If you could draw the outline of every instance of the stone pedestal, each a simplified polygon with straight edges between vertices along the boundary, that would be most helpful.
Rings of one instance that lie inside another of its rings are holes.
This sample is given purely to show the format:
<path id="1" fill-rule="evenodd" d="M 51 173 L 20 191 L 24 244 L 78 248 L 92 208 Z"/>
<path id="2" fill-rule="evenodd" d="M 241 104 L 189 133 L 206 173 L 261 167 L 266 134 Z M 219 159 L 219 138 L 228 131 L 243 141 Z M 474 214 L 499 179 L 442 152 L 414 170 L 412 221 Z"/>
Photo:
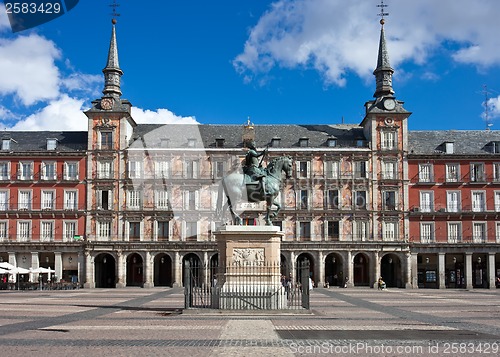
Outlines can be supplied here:
<path id="1" fill-rule="evenodd" d="M 215 234 L 218 244 L 220 267 L 216 289 L 219 304 L 218 308 L 225 309 L 282 309 L 286 307 L 286 295 L 280 280 L 281 276 L 280 267 L 280 249 L 281 239 L 284 233 L 279 231 L 279 227 L 269 226 L 230 226 L 221 227 Z"/>

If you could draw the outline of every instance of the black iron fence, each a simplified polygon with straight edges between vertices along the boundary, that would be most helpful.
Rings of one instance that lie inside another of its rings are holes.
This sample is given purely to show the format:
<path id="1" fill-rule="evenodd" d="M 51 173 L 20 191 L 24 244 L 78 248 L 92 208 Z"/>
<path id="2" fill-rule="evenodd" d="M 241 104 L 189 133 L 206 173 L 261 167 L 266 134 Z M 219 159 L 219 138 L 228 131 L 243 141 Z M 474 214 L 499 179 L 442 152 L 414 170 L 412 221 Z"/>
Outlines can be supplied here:
<path id="1" fill-rule="evenodd" d="M 299 309 L 309 309 L 310 270 L 308 261 L 296 266 L 295 273 L 289 268 L 278 263 L 254 262 L 237 263 L 230 265 L 204 265 L 196 261 L 186 261 L 184 267 L 185 308 L 201 308 L 235 310 L 276 310 Z"/>

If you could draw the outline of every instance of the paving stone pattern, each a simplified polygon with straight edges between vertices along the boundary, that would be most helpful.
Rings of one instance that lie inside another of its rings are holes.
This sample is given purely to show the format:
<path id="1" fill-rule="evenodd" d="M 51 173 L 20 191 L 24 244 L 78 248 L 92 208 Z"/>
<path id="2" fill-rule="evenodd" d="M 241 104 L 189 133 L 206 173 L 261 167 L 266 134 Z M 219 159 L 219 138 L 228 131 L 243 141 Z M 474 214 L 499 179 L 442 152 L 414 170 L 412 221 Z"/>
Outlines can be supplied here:
<path id="1" fill-rule="evenodd" d="M 0 291 L 0 350 L 2 356 L 176 356 L 318 356 L 322 355 L 357 356 L 461 356 L 500 355 L 500 290 L 414 290 L 392 289 L 381 291 L 365 288 L 341 289 L 314 289 L 311 295 L 311 311 L 304 313 L 271 314 L 253 311 L 235 312 L 223 312 L 211 310 L 183 310 L 184 297 L 182 289 L 158 288 L 150 289 L 127 288 L 123 289 L 84 289 L 76 291 Z"/>

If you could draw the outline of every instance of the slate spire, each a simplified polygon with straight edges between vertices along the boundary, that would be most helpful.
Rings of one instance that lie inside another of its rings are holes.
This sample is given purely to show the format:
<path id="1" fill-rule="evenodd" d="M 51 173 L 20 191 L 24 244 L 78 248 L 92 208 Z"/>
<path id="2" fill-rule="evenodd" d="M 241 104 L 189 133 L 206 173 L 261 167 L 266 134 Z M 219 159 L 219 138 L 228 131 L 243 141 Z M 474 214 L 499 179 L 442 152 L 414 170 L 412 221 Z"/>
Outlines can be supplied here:
<path id="1" fill-rule="evenodd" d="M 387 48 L 385 36 L 384 29 L 385 20 L 383 18 L 380 20 L 381 28 L 378 57 L 377 66 L 373 73 L 376 79 L 376 90 L 374 94 L 374 98 L 378 98 L 386 96 L 391 96 L 395 93 L 392 87 L 392 77 L 394 70 L 391 66 L 389 60 L 389 54 Z"/>
<path id="2" fill-rule="evenodd" d="M 103 91 L 104 97 L 115 97 L 119 98 L 122 94 L 120 86 L 121 76 L 123 75 L 123 71 L 121 70 L 119 65 L 117 44 L 115 27 L 116 23 L 116 19 L 112 19 L 112 31 L 106 67 L 102 70 L 104 74 L 105 82 Z"/>

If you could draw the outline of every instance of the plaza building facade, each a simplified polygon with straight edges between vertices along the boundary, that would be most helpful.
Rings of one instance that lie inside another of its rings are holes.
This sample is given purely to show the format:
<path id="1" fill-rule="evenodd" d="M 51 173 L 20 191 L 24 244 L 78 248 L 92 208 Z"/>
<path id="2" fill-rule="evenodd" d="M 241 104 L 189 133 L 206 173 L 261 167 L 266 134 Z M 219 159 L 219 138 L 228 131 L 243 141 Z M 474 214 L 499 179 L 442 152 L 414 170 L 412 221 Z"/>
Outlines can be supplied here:
<path id="1" fill-rule="evenodd" d="M 373 286 L 381 275 L 389 287 L 467 287 L 477 270 L 468 261 L 488 263 L 487 277 L 491 283 L 492 265 L 496 267 L 498 242 L 489 230 L 496 226 L 494 215 L 483 211 L 463 214 L 442 211 L 438 204 L 426 212 L 427 195 L 422 191 L 433 191 L 436 198 L 442 199 L 447 183 L 426 186 L 418 179 L 421 166 L 431 161 L 441 162 L 443 155 L 430 148 L 425 134 L 407 131 L 410 113 L 395 96 L 392 84 L 393 70 L 390 65 L 382 21 L 375 77 L 374 99 L 364 103 L 365 118 L 358 124 L 313 125 L 255 125 L 249 121 L 240 125 L 213 125 L 137 124 L 131 114 L 131 103 L 122 97 L 120 82 L 123 74 L 119 64 L 115 25 L 113 29 L 104 76 L 103 96 L 95 100 L 85 113 L 88 118 L 88 131 L 68 133 L 40 133 L 36 150 L 21 146 L 0 152 L 0 161 L 9 163 L 9 176 L 15 175 L 18 162 L 30 157 L 35 169 L 43 173 L 44 163 L 53 160 L 60 179 L 46 181 L 9 179 L 0 185 L 0 208 L 3 191 L 13 200 L 27 187 L 33 190 L 33 204 L 28 211 L 11 208 L 0 214 L 0 258 L 16 265 L 26 256 L 25 267 L 36 267 L 46 260 L 60 279 L 70 270 L 86 288 L 137 286 L 182 286 L 183 270 L 187 261 L 209 267 L 217 265 L 218 255 L 214 232 L 222 225 L 230 223 L 230 215 L 220 215 L 221 179 L 230 172 L 240 171 L 250 142 L 254 141 L 259 152 L 268 147 L 268 154 L 262 157 L 263 167 L 283 156 L 291 157 L 294 164 L 291 177 L 284 180 L 277 199 L 281 209 L 272 222 L 284 232 L 281 248 L 282 274 L 296 276 L 296 265 L 309 261 L 311 276 L 317 286 Z M 446 227 L 449 216 L 466 228 L 479 230 L 475 220 L 485 221 L 485 240 L 465 247 L 463 240 L 445 240 L 437 234 L 428 239 L 428 223 L 433 223 L 432 233 L 441 226 Z M 465 166 L 483 162 L 486 174 L 494 175 L 494 153 L 488 152 L 482 160 L 464 146 L 464 152 L 451 154 L 450 161 Z M 265 204 L 242 202 L 235 205 L 245 224 L 263 224 Z M 449 275 L 450 258 L 466 277 L 464 285 L 449 285 L 443 277 Z M 484 191 L 484 200 L 496 196 L 494 184 L 475 189 L 456 184 L 452 188 Z M 66 192 L 77 190 L 78 203 L 75 211 L 66 212 Z M 78 179 L 66 181 L 65 170 L 70 162 L 78 162 Z M 34 232 L 41 232 L 39 237 L 19 235 L 28 216 Z M 48 240 L 41 226 L 47 220 L 53 222 L 53 238 Z M 47 199 L 46 186 L 54 190 L 55 206 L 42 206 Z M 213 271 L 208 267 L 199 281 L 209 285 Z M 42 140 L 59 139 L 56 150 L 42 145 Z M 500 135 L 489 131 L 489 142 L 500 142 Z M 72 239 L 67 227 L 68 221 L 76 222 Z M 12 131 L 12 138 L 30 134 Z M 445 168 L 438 165 L 431 172 L 438 174 Z M 444 137 L 449 132 L 437 132 Z"/>

